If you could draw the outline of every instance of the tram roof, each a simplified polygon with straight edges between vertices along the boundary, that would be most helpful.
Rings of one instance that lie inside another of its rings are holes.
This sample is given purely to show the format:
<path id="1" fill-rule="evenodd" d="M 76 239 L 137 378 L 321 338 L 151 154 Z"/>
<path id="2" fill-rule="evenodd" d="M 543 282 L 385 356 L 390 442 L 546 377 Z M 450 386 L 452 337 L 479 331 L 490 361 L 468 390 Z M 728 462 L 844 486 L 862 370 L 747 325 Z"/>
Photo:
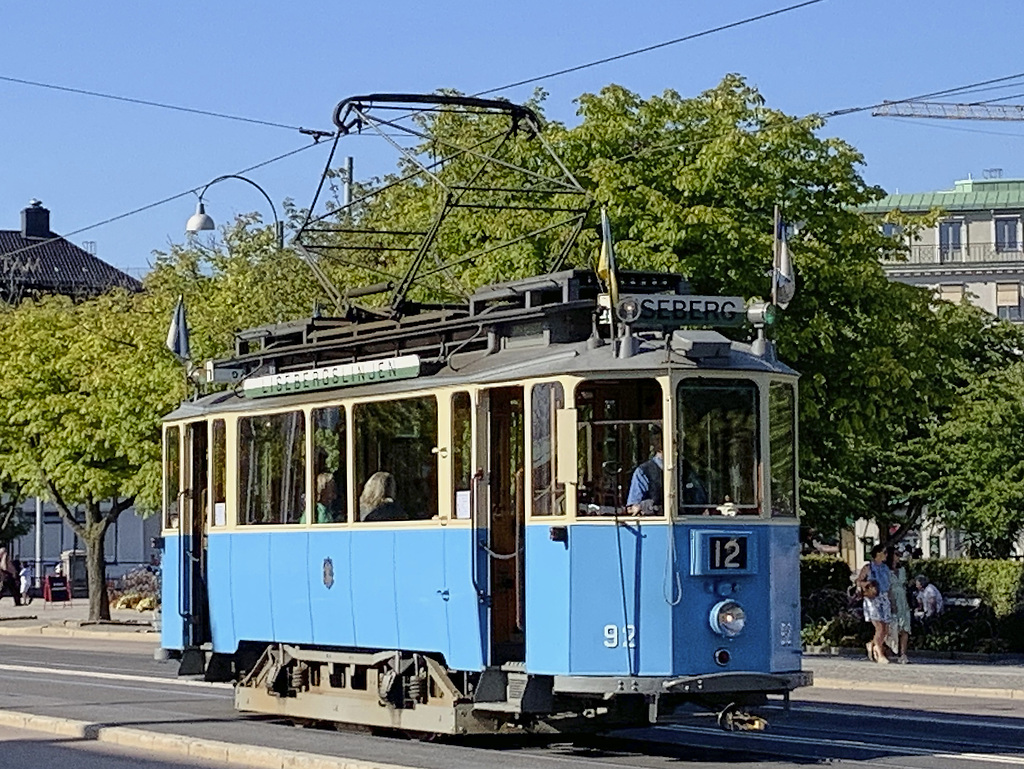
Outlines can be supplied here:
<path id="1" fill-rule="evenodd" d="M 201 417 L 210 413 L 250 411 L 256 409 L 288 407 L 343 398 L 382 396 L 447 387 L 476 384 L 492 385 L 565 375 L 591 378 L 650 377 L 672 372 L 729 374 L 754 373 L 796 376 L 796 372 L 773 357 L 756 355 L 749 344 L 729 340 L 717 332 L 687 329 L 676 331 L 668 337 L 635 337 L 635 354 L 625 358 L 616 356 L 608 342 L 596 347 L 587 341 L 570 343 L 545 343 L 538 339 L 489 352 L 477 351 L 453 355 L 443 367 L 419 377 L 351 387 L 302 392 L 256 398 L 247 397 L 230 389 L 184 403 L 165 418 L 170 421 Z"/>

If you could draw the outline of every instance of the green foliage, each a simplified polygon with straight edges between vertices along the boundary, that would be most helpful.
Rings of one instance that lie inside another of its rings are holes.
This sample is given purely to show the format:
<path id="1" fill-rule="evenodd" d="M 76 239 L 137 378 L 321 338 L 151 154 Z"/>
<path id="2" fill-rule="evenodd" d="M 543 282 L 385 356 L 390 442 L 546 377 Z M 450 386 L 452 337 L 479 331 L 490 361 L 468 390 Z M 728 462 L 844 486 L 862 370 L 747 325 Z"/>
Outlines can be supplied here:
<path id="1" fill-rule="evenodd" d="M 963 400 L 953 409 L 950 419 L 940 426 L 938 431 L 945 448 L 945 471 L 937 483 L 938 511 L 948 524 L 964 531 L 972 554 L 993 557 L 1008 557 L 1013 544 L 1024 531 L 1024 363 L 1018 363 L 1006 369 L 979 376 L 965 390 Z"/>
<path id="2" fill-rule="evenodd" d="M 910 580 L 919 574 L 925 575 L 946 596 L 978 597 L 993 610 L 995 616 L 1001 619 L 1016 613 L 1024 613 L 1024 562 L 1012 560 L 966 559 L 929 559 L 913 561 L 907 566 Z"/>
<path id="3" fill-rule="evenodd" d="M 824 555 L 803 555 L 800 560 L 801 596 L 805 598 L 818 591 L 828 589 L 845 593 L 851 585 L 851 571 L 846 562 L 836 557 Z"/>

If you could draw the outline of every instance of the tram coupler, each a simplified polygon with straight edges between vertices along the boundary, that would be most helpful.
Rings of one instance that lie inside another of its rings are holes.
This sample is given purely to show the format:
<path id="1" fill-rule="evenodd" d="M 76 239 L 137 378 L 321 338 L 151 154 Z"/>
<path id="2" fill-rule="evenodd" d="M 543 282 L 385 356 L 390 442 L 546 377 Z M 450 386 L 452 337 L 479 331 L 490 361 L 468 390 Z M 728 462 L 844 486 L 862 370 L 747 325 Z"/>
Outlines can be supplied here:
<path id="1" fill-rule="evenodd" d="M 730 703 L 717 714 L 717 724 L 725 731 L 764 731 L 768 725 L 767 720 L 760 716 L 741 710 L 741 706 L 737 703 Z"/>

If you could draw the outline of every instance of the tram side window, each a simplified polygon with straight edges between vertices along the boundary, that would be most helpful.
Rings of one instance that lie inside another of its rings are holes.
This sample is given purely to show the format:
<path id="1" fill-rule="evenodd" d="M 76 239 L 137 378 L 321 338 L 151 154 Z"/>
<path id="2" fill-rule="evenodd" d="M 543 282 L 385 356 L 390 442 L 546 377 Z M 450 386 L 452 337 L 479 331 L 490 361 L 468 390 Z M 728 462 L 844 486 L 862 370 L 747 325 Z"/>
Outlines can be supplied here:
<path id="1" fill-rule="evenodd" d="M 213 509 L 213 526 L 226 526 L 226 434 L 225 421 L 221 419 L 212 420 L 212 449 L 211 453 L 212 463 L 212 478 L 211 489 Z"/>
<path id="2" fill-rule="evenodd" d="M 164 510 L 164 527 L 168 529 L 178 528 L 179 522 L 180 488 L 180 427 L 171 427 L 166 430 L 165 437 L 164 467 L 165 487 Z"/>
<path id="3" fill-rule="evenodd" d="M 370 522 L 404 520 L 430 519 L 438 515 L 437 453 L 438 433 L 437 401 L 433 396 L 384 402 L 359 404 L 353 407 L 355 466 L 355 480 L 359 491 L 358 520 Z"/>
<path id="4" fill-rule="evenodd" d="M 796 516 L 796 475 L 795 448 L 796 402 L 794 389 L 790 384 L 779 382 L 771 382 L 769 389 L 769 427 L 771 495 L 771 513 L 773 517 Z"/>
<path id="5" fill-rule="evenodd" d="M 753 382 L 740 380 L 688 379 L 681 382 L 678 389 L 679 437 L 677 444 L 680 450 L 677 463 L 681 513 L 691 515 L 757 515 L 759 511 L 758 477 L 759 463 L 758 440 L 758 404 L 757 387 Z"/>
<path id="6" fill-rule="evenodd" d="M 456 518 L 467 519 L 471 517 L 471 488 L 473 472 L 472 463 L 472 437 L 471 404 L 469 393 L 459 392 L 452 397 L 452 465 L 454 498 L 453 503 L 453 511 Z"/>
<path id="7" fill-rule="evenodd" d="M 313 522 L 317 524 L 347 522 L 347 433 L 344 407 L 333 406 L 312 411 L 313 441 Z"/>
<path id="8" fill-rule="evenodd" d="M 239 418 L 238 462 L 239 468 L 239 525 L 294 524 L 301 521 L 305 504 L 305 418 L 301 411 Z"/>
<path id="9" fill-rule="evenodd" d="M 595 516 L 623 514 L 662 515 L 664 510 L 662 439 L 663 415 L 661 385 L 654 379 L 602 380 L 584 382 L 577 387 L 575 400 L 578 420 L 578 514 Z"/>
<path id="10" fill-rule="evenodd" d="M 557 482 L 556 468 L 557 450 L 556 412 L 564 407 L 564 392 L 561 384 L 556 382 L 535 385 L 532 390 L 531 442 L 532 456 L 532 515 L 537 516 L 565 516 L 565 485 Z"/>

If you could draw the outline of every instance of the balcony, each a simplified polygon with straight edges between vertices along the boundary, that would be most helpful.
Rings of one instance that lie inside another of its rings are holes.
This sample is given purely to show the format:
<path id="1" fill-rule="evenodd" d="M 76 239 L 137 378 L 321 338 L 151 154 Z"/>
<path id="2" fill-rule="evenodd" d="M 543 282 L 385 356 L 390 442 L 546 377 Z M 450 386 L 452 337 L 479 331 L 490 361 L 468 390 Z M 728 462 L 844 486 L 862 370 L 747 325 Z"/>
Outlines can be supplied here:
<path id="1" fill-rule="evenodd" d="M 923 266 L 960 265 L 1024 264 L 1024 250 L 1020 244 L 1007 245 L 990 243 L 974 243 L 956 248 L 934 245 L 911 245 L 907 260 L 886 260 L 882 262 L 886 266 L 919 265 Z"/>

